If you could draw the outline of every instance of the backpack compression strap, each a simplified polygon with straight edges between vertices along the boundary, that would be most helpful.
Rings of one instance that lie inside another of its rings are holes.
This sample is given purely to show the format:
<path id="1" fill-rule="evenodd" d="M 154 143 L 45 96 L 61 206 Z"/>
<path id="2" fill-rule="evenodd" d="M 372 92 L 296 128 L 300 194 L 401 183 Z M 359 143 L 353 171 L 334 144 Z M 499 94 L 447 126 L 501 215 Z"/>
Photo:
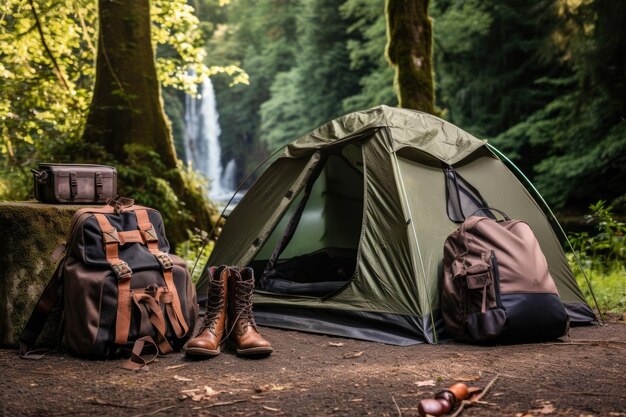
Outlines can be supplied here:
<path id="1" fill-rule="evenodd" d="M 151 294 L 144 293 L 142 294 L 134 294 L 133 301 L 140 312 L 142 317 L 141 322 L 141 327 L 149 323 L 156 332 L 159 352 L 163 354 L 167 354 L 173 352 L 173 348 L 166 338 L 166 332 L 167 330 L 165 320 L 160 305 L 157 301 Z M 147 334 L 149 329 L 142 329 L 142 334 Z"/>
<path id="2" fill-rule="evenodd" d="M 168 289 L 172 295 L 172 305 L 174 310 L 175 320 L 170 320 L 178 338 L 180 338 L 189 332 L 189 328 L 183 314 L 178 293 L 174 281 L 172 271 L 174 264 L 172 260 L 167 253 L 160 251 L 158 245 L 158 235 L 153 225 L 150 221 L 147 210 L 143 209 L 136 209 L 135 213 L 138 223 L 138 227 L 150 252 L 153 254 L 162 267 L 164 280 Z"/>
<path id="3" fill-rule="evenodd" d="M 105 247 L 105 255 L 107 260 L 118 278 L 118 299 L 116 321 L 115 344 L 125 344 L 128 339 L 131 317 L 132 299 L 130 286 L 132 271 L 126 262 L 119 258 L 119 245 L 123 243 L 116 229 L 112 226 L 105 214 L 95 213 L 94 215 L 100 227 L 102 234 Z"/>

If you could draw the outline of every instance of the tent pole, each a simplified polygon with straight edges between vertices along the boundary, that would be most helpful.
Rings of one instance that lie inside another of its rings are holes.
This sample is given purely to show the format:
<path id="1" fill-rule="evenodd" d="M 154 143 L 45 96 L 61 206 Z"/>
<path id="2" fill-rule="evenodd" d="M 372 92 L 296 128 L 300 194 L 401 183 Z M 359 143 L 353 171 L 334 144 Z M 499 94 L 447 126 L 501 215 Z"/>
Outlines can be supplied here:
<path id="1" fill-rule="evenodd" d="M 392 148 L 391 153 L 393 157 L 394 166 L 400 185 L 402 196 L 404 200 L 407 212 L 409 218 L 407 222 L 411 227 L 418 253 L 422 276 L 423 277 L 422 282 L 427 299 L 434 339 L 436 345 L 438 342 L 438 335 L 429 292 L 425 281 L 426 277 L 426 273 L 417 235 L 415 227 L 415 222 L 411 210 L 408 198 L 402 176 L 396 152 Z"/>
<path id="2" fill-rule="evenodd" d="M 504 161 L 515 170 L 519 177 L 523 178 L 526 183 L 530 188 L 542 204 L 544 209 L 549 215 L 551 219 L 557 226 L 561 234 L 574 256 L 577 265 L 582 273 L 598 312 L 601 324 L 605 325 L 602 312 L 599 305 L 589 279 L 576 252 L 561 225 L 549 206 L 543 197 L 529 179 L 524 174 L 510 159 L 491 144 L 487 143 L 486 146 L 490 150 L 500 159 Z"/>

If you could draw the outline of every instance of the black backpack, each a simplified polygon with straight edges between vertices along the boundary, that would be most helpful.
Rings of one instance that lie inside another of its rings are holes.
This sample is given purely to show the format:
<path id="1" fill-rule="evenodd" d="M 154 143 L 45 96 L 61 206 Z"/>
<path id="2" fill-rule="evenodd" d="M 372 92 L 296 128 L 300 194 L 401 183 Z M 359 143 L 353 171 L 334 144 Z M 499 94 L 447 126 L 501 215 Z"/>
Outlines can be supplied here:
<path id="1" fill-rule="evenodd" d="M 144 347 L 152 346 L 154 355 L 179 350 L 192 334 L 198 311 L 195 288 L 191 281 L 185 261 L 170 254 L 162 219 L 158 211 L 129 203 L 125 206 L 109 205 L 99 208 L 86 208 L 78 210 L 74 215 L 65 253 L 36 306 L 20 338 L 20 349 L 23 356 L 28 356 L 53 309 L 62 311 L 60 327 L 63 345 L 75 354 L 95 358 L 102 358 L 127 353 L 132 349 L 134 362 L 127 363 L 124 367 L 135 368 L 146 363 L 139 356 Z"/>

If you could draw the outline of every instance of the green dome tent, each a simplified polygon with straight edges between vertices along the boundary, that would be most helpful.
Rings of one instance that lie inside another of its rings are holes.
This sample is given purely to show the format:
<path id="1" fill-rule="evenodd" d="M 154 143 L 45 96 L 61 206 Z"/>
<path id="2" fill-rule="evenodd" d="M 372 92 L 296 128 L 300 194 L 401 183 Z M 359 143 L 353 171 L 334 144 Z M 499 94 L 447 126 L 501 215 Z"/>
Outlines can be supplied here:
<path id="1" fill-rule="evenodd" d="M 404 345 L 423 342 L 437 343 L 444 329 L 439 308 L 439 296 L 444 240 L 464 219 L 485 205 L 502 210 L 512 218 L 523 219 L 531 225 L 539 241 L 562 299 L 573 323 L 590 323 L 596 318 L 586 303 L 567 263 L 558 239 L 540 206 L 490 146 L 446 121 L 425 113 L 409 110 L 380 106 L 366 111 L 352 113 L 332 121 L 289 144 L 281 157 L 274 161 L 254 184 L 229 216 L 197 285 L 199 300 L 206 299 L 208 266 L 213 265 L 251 266 L 255 273 L 254 313 L 258 324 Z"/>

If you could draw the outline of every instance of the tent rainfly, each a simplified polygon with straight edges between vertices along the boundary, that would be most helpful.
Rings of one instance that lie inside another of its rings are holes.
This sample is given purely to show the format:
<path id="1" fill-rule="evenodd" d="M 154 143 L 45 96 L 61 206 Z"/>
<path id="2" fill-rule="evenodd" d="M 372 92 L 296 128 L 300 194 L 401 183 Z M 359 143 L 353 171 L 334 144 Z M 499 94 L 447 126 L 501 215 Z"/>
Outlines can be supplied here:
<path id="1" fill-rule="evenodd" d="M 222 264 L 253 268 L 255 276 L 254 313 L 258 324 L 394 344 L 436 343 L 445 337 L 439 299 L 444 240 L 466 218 L 482 207 L 498 208 L 513 218 L 525 220 L 535 232 L 572 323 L 591 323 L 596 318 L 585 301 L 569 267 L 560 244 L 540 201 L 534 199 L 494 148 L 442 119 L 417 111 L 380 106 L 365 111 L 352 113 L 327 123 L 289 144 L 282 155 L 271 164 L 249 190 L 230 215 L 197 285 L 199 300 L 206 300 L 208 266 Z"/>

